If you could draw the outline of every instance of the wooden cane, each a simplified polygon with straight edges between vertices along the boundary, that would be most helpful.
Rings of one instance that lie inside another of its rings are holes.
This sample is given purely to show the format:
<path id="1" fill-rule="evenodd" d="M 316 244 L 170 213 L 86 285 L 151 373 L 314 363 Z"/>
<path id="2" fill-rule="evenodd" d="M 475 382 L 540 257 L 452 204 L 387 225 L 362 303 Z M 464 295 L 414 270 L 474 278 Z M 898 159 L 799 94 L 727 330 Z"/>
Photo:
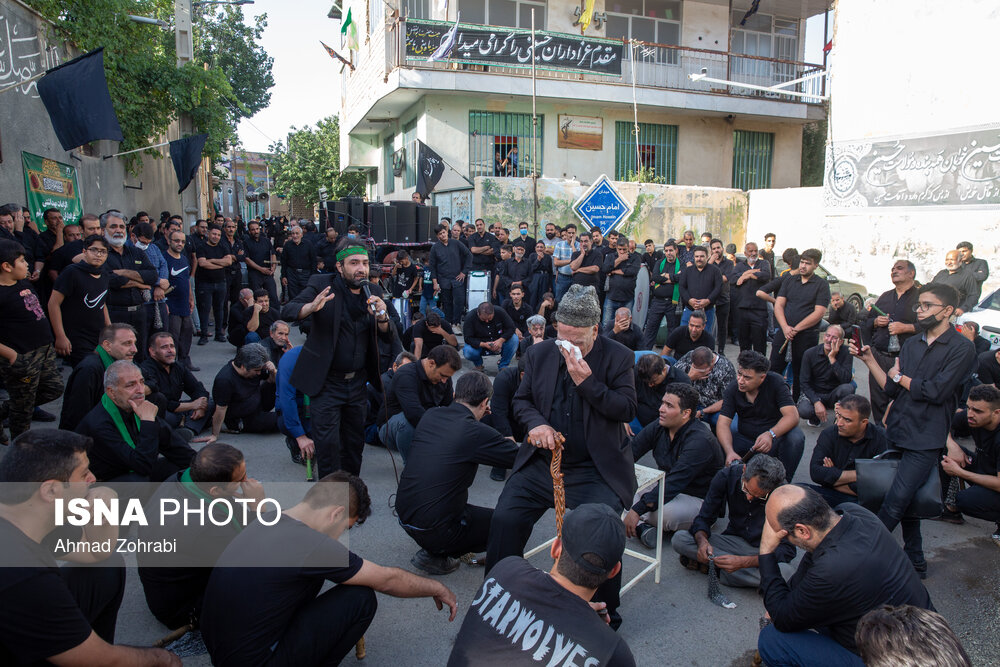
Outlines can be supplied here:
<path id="1" fill-rule="evenodd" d="M 153 644 L 153 648 L 162 648 L 171 643 L 179 639 L 194 629 L 194 624 L 187 624 L 175 630 L 163 637 L 157 640 Z"/>
<path id="2" fill-rule="evenodd" d="M 365 639 L 363 635 L 358 641 L 355 648 L 356 660 L 363 660 L 366 656 L 366 648 Z"/>
<path id="3" fill-rule="evenodd" d="M 564 477 L 561 471 L 561 462 L 563 447 L 565 440 L 564 436 L 560 433 L 556 433 L 555 438 L 556 446 L 552 453 L 552 459 L 550 465 L 550 472 L 553 480 L 554 502 L 556 521 L 557 537 L 561 538 L 561 534 L 564 516 L 566 509 L 564 481 Z"/>

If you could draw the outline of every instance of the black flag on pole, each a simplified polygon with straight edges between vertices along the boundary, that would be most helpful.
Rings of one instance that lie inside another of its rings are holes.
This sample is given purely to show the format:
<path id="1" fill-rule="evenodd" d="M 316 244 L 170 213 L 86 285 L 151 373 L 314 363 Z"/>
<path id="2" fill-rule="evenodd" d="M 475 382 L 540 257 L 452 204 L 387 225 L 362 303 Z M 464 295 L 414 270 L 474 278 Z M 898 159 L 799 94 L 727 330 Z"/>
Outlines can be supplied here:
<path id="1" fill-rule="evenodd" d="M 440 181 L 445 169 L 445 163 L 439 155 L 424 143 L 418 140 L 417 173 L 416 191 L 427 197 L 434 189 Z"/>
<path id="2" fill-rule="evenodd" d="M 204 134 L 199 134 L 172 141 L 169 143 L 170 155 L 178 181 L 179 187 L 178 194 L 186 189 L 197 172 L 202 158 L 202 154 L 208 135 Z"/>
<path id="3" fill-rule="evenodd" d="M 111 101 L 103 65 L 103 49 L 102 47 L 49 70 L 38 82 L 37 91 L 48 113 L 55 133 L 63 149 L 69 150 L 99 139 L 123 141 L 123 135 Z"/>

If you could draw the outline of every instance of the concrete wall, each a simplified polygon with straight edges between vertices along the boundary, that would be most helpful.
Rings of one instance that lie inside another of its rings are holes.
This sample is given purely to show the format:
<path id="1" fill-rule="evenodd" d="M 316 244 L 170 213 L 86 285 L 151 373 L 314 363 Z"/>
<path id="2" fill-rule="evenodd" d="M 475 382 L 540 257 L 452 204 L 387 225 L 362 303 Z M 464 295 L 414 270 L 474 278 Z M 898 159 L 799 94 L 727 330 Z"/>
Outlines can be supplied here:
<path id="1" fill-rule="evenodd" d="M 682 8 L 681 39 L 681 45 L 686 47 L 722 51 L 728 51 L 729 27 L 729 13 L 727 5 L 719 5 L 696 2 L 684 2 Z"/>
<path id="2" fill-rule="evenodd" d="M 24 175 L 21 166 L 21 150 L 77 167 L 84 212 L 100 213 L 110 208 L 118 208 L 129 214 L 145 209 L 156 217 L 161 210 L 181 211 L 181 199 L 177 192 L 177 180 L 170 160 L 143 157 L 142 172 L 134 176 L 126 174 L 123 159 L 102 160 L 100 156 L 117 152 L 118 142 L 102 141 L 94 143 L 97 157 L 83 157 L 79 151 L 71 151 L 79 160 L 62 150 L 33 82 L 2 94 L 0 98 L 0 150 L 3 156 L 0 169 L 0 200 L 25 203 Z M 9 86 L 79 54 L 76 49 L 66 43 L 49 40 L 50 26 L 31 10 L 15 0 L 0 0 L 0 50 L 13 66 L 0 69 L 0 87 Z M 174 123 L 165 139 L 171 140 L 181 137 Z M 157 138 L 151 138 L 150 143 L 158 143 Z"/>
<path id="3" fill-rule="evenodd" d="M 679 238 L 685 230 L 706 231 L 742 246 L 745 236 L 747 208 L 746 192 L 731 189 L 675 186 L 614 182 L 614 187 L 633 209 L 631 215 L 618 227 L 619 232 L 642 243 L 648 237 L 660 244 L 670 237 Z M 488 222 L 498 221 L 507 227 L 514 227 L 519 221 L 532 221 L 532 187 L 530 178 L 503 178 L 481 177 L 475 179 L 474 211 Z M 571 207 L 588 188 L 574 180 L 543 178 L 538 180 L 538 217 L 540 231 L 548 221 L 561 226 L 575 224 L 584 229 Z"/>

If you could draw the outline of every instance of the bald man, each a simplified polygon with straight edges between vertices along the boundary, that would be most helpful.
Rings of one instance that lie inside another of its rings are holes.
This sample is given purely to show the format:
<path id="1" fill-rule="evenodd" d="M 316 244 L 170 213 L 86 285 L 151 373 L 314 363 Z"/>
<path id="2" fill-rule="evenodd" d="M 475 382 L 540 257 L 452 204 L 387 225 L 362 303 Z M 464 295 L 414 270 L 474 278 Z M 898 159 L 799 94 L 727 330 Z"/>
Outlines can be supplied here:
<path id="1" fill-rule="evenodd" d="M 945 257 L 945 268 L 937 273 L 931 282 L 949 285 L 957 290 L 959 294 L 959 306 L 955 314 L 960 315 L 976 306 L 980 290 L 973 271 L 967 269 L 962 262 L 959 250 L 950 250 Z"/>
<path id="2" fill-rule="evenodd" d="M 883 605 L 908 605 L 934 610 L 929 595 L 902 549 L 876 516 L 859 505 L 843 503 L 835 512 L 815 490 L 787 484 L 774 490 L 767 503 L 758 561 L 765 607 L 772 622 L 761 631 L 757 647 L 765 664 L 814 667 L 863 665 L 854 640 L 857 622 L 864 614 Z M 775 552 L 784 536 L 793 545 L 807 552 L 789 583 L 782 577 Z"/>

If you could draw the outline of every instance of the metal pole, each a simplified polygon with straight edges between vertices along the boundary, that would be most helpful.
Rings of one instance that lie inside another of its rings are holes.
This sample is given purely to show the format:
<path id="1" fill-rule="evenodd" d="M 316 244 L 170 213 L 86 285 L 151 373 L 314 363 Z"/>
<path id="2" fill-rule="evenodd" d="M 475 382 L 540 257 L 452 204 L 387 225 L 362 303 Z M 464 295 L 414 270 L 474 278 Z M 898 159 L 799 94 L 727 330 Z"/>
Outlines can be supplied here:
<path id="1" fill-rule="evenodd" d="M 828 58 L 828 54 L 826 47 L 829 42 L 828 29 L 829 31 L 829 10 L 828 8 L 824 15 L 823 60 L 824 79 L 822 83 L 821 94 L 825 95 L 826 93 L 825 86 L 826 88 L 826 83 L 825 79 L 827 68 Z"/>
<path id="2" fill-rule="evenodd" d="M 630 44 L 631 50 L 632 89 L 634 121 L 634 131 L 637 162 L 636 169 L 636 173 L 640 172 L 642 168 L 639 144 L 639 127 L 637 117 L 636 79 L 636 43 L 633 39 Z"/>
<path id="3" fill-rule="evenodd" d="M 138 152 L 161 147 L 168 145 L 171 142 L 168 141 L 148 146 L 114 154 L 105 156 L 103 156 L 104 161 L 105 160 L 120 156 L 126 155 Z"/>
<path id="4" fill-rule="evenodd" d="M 271 204 L 270 200 L 271 196 L 271 187 L 269 177 L 269 163 L 265 159 L 266 177 L 266 183 L 268 196 L 267 203 L 267 209 L 268 217 L 271 217 Z"/>
<path id="5" fill-rule="evenodd" d="M 531 8 L 531 66 L 532 88 L 532 157 L 531 161 L 532 175 L 532 207 L 533 229 L 536 239 L 538 236 L 538 223 L 537 210 L 538 206 L 537 189 L 537 133 L 536 90 L 535 47 L 535 9 Z"/>
<path id="6" fill-rule="evenodd" d="M 47 74 L 47 70 L 28 78 L 20 81 L 14 84 L 5 87 L 0 89 L 0 93 L 6 92 L 6 91 L 14 89 L 37 80 L 41 78 Z"/>

